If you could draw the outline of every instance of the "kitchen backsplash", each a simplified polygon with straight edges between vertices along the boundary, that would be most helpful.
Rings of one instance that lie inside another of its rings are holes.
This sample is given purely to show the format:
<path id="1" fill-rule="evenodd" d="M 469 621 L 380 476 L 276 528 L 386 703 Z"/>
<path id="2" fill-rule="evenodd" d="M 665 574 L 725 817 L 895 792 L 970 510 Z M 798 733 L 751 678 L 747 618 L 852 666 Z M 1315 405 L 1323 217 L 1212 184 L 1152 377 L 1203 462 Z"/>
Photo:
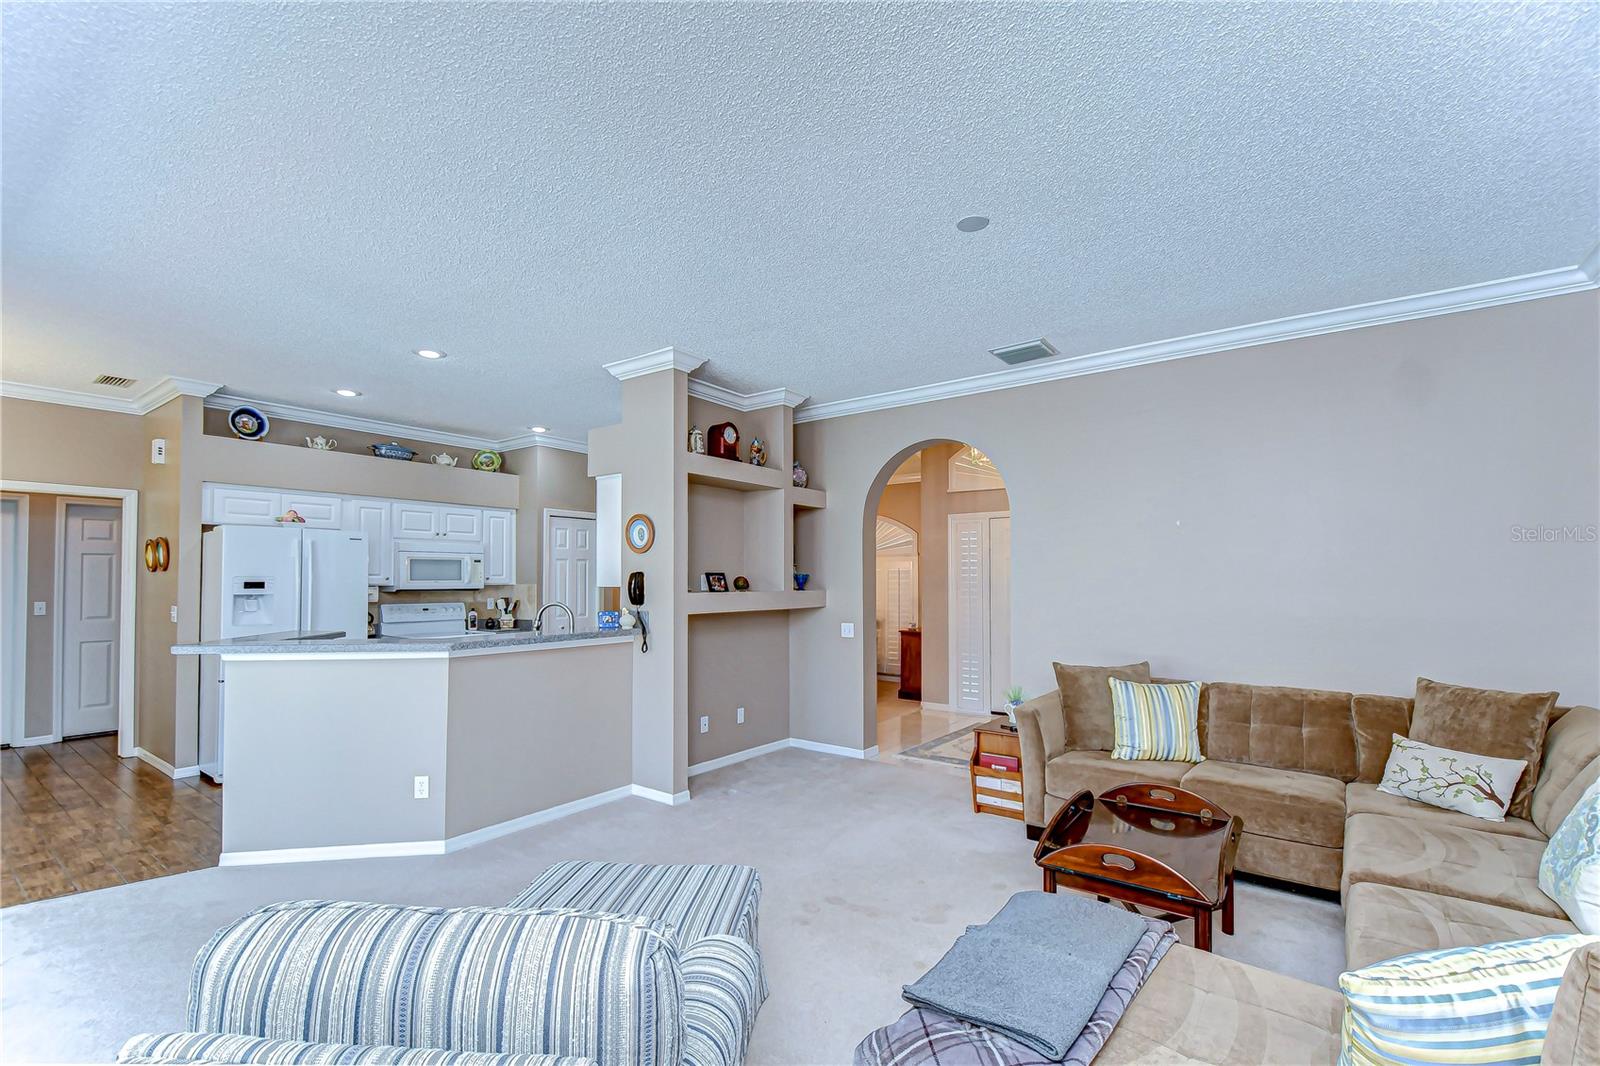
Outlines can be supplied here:
<path id="1" fill-rule="evenodd" d="M 537 609 L 537 586 L 533 584 L 514 584 L 516 585 L 488 586 L 481 590 L 414 590 L 380 591 L 378 604 L 369 604 L 369 609 L 376 618 L 376 606 L 385 603 L 414 603 L 465 602 L 468 608 L 476 608 L 482 618 L 488 614 L 487 600 L 499 597 L 520 601 L 514 617 L 531 619 Z"/>

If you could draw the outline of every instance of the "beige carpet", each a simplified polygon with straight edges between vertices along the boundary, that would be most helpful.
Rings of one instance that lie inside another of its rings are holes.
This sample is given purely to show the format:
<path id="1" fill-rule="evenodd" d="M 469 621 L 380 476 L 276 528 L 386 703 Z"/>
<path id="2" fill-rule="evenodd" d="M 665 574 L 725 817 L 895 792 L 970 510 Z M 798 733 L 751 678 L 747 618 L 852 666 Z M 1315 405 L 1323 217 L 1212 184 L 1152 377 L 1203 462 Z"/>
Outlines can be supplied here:
<path id="1" fill-rule="evenodd" d="M 900 988 L 931 966 L 969 923 L 985 920 L 1014 892 L 1038 887 L 1021 822 L 970 813 L 966 775 L 956 768 L 922 762 L 878 763 L 787 750 L 695 778 L 693 802 L 675 809 L 632 798 L 448 856 L 205 870 L 0 910 L 0 1056 L 9 1061 L 108 1061 L 132 1032 L 182 1028 L 190 960 L 216 927 L 262 903 L 296 898 L 347 898 L 437 905 L 502 904 L 550 863 L 565 858 L 751 863 L 761 870 L 765 886 L 761 931 L 773 991 L 757 1022 L 752 1063 L 846 1063 L 858 1038 L 901 1013 Z M 1339 907 L 1242 883 L 1238 890 L 1236 937 L 1217 936 L 1219 953 L 1329 985 L 1344 964 Z"/>

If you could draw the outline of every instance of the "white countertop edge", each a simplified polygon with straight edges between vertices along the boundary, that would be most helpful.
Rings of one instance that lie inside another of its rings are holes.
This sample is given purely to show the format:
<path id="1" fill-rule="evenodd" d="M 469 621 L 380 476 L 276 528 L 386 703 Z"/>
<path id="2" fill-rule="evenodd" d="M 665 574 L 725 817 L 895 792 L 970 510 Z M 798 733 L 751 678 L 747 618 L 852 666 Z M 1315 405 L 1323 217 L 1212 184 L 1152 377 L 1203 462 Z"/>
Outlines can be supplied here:
<path id="1" fill-rule="evenodd" d="M 633 643 L 634 637 L 628 634 L 534 644 L 477 647 L 457 650 L 419 648 L 415 650 L 391 651 L 351 651 L 251 652 L 242 647 L 237 650 L 213 652 L 226 661 L 299 661 L 340 659 L 364 661 L 402 659 L 448 659 L 551 651 L 556 650 Z"/>

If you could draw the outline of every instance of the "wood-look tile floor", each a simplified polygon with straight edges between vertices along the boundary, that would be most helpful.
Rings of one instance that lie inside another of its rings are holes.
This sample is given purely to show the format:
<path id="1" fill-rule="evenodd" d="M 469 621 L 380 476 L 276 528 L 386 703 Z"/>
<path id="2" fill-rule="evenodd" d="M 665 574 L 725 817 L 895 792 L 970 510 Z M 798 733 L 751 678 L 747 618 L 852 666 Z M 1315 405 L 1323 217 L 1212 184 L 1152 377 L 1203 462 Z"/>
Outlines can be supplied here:
<path id="1" fill-rule="evenodd" d="M 115 736 L 102 736 L 0 751 L 0 906 L 108 887 L 216 865 L 220 850 L 222 789 L 197 778 L 173 780 L 138 759 L 117 757 Z"/>

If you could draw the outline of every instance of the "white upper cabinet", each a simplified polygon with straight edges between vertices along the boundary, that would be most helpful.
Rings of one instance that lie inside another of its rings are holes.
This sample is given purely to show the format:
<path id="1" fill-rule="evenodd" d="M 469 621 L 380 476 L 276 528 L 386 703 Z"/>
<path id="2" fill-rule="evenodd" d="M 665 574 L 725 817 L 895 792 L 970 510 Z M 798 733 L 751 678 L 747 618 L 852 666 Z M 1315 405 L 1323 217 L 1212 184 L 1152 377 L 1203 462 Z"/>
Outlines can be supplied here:
<path id="1" fill-rule="evenodd" d="M 508 510 L 484 510 L 482 514 L 485 534 L 484 578 L 486 584 L 493 585 L 515 584 L 516 580 L 515 513 Z"/>
<path id="2" fill-rule="evenodd" d="M 283 513 L 282 494 L 275 490 L 212 484 L 204 485 L 202 522 L 213 524 L 270 524 Z"/>
<path id="3" fill-rule="evenodd" d="M 437 538 L 440 526 L 440 508 L 436 505 L 424 503 L 394 502 L 393 507 L 394 538 L 400 540 L 425 539 Z"/>
<path id="4" fill-rule="evenodd" d="M 341 529 L 365 533 L 368 553 L 368 583 L 377 586 L 393 584 L 395 542 L 422 542 L 455 548 L 476 547 L 484 552 L 485 582 L 491 586 L 516 583 L 516 512 L 508 509 L 490 509 L 457 505 L 208 483 L 203 486 L 203 523 L 269 525 L 289 509 L 298 512 L 308 527 Z"/>
<path id="5" fill-rule="evenodd" d="M 392 520 L 394 504 L 389 500 L 369 498 L 355 498 L 344 501 L 343 529 L 354 532 L 358 531 L 365 534 L 368 560 L 368 584 L 378 586 L 392 583 L 394 562 Z"/>
<path id="6" fill-rule="evenodd" d="M 440 505 L 438 509 L 438 523 L 437 528 L 439 538 L 448 542 L 465 543 L 483 543 L 485 539 L 484 520 L 484 509 L 446 505 Z"/>
<path id="7" fill-rule="evenodd" d="M 282 492 L 282 513 L 293 510 L 303 518 L 307 527 L 340 529 L 343 521 L 341 497 L 328 493 Z"/>
<path id="8" fill-rule="evenodd" d="M 394 537 L 400 540 L 435 540 L 460 544 L 481 544 L 485 541 L 484 512 L 481 508 L 413 502 L 395 502 L 394 507 Z"/>

